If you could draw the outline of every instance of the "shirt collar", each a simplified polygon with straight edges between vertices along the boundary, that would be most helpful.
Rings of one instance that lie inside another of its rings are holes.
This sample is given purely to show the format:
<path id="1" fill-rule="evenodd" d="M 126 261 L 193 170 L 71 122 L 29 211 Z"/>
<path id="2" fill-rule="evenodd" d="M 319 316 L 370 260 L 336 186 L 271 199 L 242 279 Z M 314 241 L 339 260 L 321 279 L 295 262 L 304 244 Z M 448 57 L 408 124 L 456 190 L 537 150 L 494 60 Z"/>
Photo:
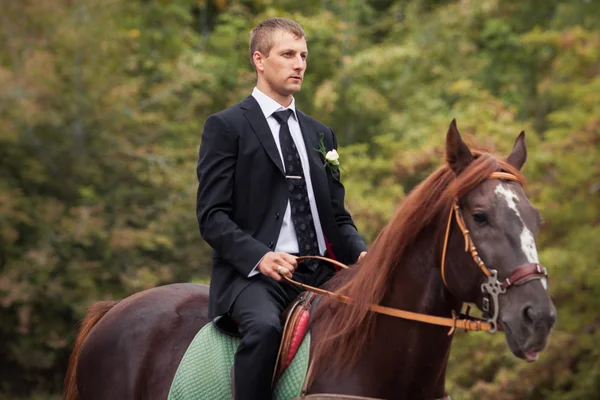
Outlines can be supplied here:
<path id="1" fill-rule="evenodd" d="M 262 92 L 256 87 L 255 87 L 252 93 L 252 95 L 258 103 L 265 117 L 266 118 L 270 117 L 274 112 L 283 110 L 287 109 L 291 109 L 296 120 L 298 119 L 296 114 L 295 103 L 295 99 L 296 98 L 292 97 L 292 101 L 290 105 L 286 108 L 280 105 L 279 103 Z"/>

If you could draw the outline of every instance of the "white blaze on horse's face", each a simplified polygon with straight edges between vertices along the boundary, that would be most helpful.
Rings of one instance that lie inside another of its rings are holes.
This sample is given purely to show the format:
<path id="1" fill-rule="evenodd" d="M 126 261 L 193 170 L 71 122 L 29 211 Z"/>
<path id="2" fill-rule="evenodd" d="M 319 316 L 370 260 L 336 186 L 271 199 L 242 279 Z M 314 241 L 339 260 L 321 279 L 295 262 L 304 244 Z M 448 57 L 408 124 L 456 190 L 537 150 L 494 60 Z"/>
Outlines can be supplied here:
<path id="1" fill-rule="evenodd" d="M 503 183 L 499 183 L 495 190 L 496 195 L 507 203 L 508 207 L 513 210 L 521 221 L 523 228 L 520 237 L 521 248 L 529 263 L 539 263 L 539 260 L 534 235 L 526 226 L 517 206 L 519 199 L 517 195 L 508 184 Z M 540 280 L 545 290 L 547 290 L 547 282 L 545 278 Z"/>

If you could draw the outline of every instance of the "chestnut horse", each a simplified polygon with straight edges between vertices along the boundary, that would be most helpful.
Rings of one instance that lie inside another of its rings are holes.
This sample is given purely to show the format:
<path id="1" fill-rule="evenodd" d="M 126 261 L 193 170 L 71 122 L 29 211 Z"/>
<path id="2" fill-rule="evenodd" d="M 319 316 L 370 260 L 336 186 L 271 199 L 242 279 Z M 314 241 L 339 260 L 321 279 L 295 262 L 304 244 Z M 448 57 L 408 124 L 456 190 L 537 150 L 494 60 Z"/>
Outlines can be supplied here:
<path id="1" fill-rule="evenodd" d="M 445 376 L 453 335 L 448 335 L 448 328 L 374 313 L 366 309 L 372 303 L 435 316 L 450 317 L 454 312 L 459 313 L 464 302 L 472 303 L 494 315 L 494 320 L 505 333 L 508 346 L 515 356 L 532 362 L 545 347 L 557 313 L 548 293 L 546 279 L 538 274 L 515 284 L 506 280 L 533 264 L 539 269 L 535 239 L 540 222 L 539 213 L 529 201 L 520 183 L 523 179 L 520 170 L 527 158 L 524 134 L 519 135 L 512 152 L 505 160 L 486 153 L 472 150 L 463 142 L 453 120 L 446 138 L 446 164 L 432 174 L 406 197 L 393 218 L 376 239 L 359 266 L 339 273 L 328 285 L 330 289 L 353 298 L 353 306 L 325 298 L 318 304 L 311 325 L 311 349 L 312 369 L 306 393 L 332 393 L 386 399 L 437 399 L 445 396 Z M 174 284 L 143 291 L 118 302 L 100 302 L 93 305 L 83 320 L 70 360 L 65 383 L 64 400 L 145 399 L 166 399 L 179 362 L 194 336 L 208 321 L 208 286 L 192 284 Z M 448 225 L 448 213 L 456 202 L 469 234 L 464 234 L 455 219 Z M 509 289 L 497 295 L 481 289 L 493 281 Z M 499 171 L 509 173 L 519 181 L 500 179 L 490 175 Z M 479 255 L 465 252 L 465 240 L 472 241 Z M 490 278 L 485 271 L 494 271 Z"/>

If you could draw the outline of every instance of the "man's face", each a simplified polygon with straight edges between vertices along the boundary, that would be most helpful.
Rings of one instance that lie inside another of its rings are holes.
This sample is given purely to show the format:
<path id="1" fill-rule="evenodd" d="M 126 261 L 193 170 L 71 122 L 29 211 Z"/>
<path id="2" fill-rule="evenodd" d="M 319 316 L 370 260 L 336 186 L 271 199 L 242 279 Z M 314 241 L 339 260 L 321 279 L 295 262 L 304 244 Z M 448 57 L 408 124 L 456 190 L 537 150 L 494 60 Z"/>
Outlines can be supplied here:
<path id="1" fill-rule="evenodd" d="M 290 96 L 297 92 L 301 89 L 304 73 L 306 69 L 307 45 L 305 38 L 297 38 L 291 33 L 283 31 L 273 33 L 274 45 L 267 56 L 258 57 L 256 65 L 258 71 L 262 72 L 262 77 L 269 89 L 281 96 Z"/>

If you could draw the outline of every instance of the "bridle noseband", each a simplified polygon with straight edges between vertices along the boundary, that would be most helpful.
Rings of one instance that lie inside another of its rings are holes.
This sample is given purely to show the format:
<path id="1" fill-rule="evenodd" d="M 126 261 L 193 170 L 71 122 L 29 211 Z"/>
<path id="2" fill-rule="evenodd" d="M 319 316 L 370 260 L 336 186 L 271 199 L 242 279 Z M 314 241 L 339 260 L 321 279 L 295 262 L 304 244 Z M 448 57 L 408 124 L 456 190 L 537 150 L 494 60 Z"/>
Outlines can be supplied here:
<path id="1" fill-rule="evenodd" d="M 465 242 L 465 251 L 470 252 L 476 264 L 487 277 L 487 281 L 481 285 L 481 289 L 484 294 L 482 309 L 484 313 L 484 319 L 482 320 L 467 315 L 459 319 L 453 310 L 452 318 L 434 316 L 373 304 L 369 305 L 369 310 L 382 314 L 431 324 L 450 327 L 449 336 L 458 328 L 473 331 L 487 330 L 485 331 L 496 332 L 498 326 L 497 322 L 499 311 L 498 296 L 507 292 L 510 287 L 522 285 L 532 280 L 548 278 L 547 270 L 541 264 L 533 263 L 525 264 L 518 267 L 512 272 L 511 276 L 503 281 L 498 280 L 497 271 L 488 269 L 479 255 L 464 221 L 457 199 L 454 199 L 449 216 L 444 242 L 441 265 L 441 273 L 444 285 L 449 288 L 445 277 L 445 261 L 452 219 L 453 214 L 462 232 Z M 283 276 L 289 282 L 304 289 L 343 303 L 350 304 L 354 301 L 346 296 L 310 286 L 295 281 L 290 278 Z M 521 183 L 515 175 L 504 172 L 493 172 L 488 179 L 500 179 L 509 180 Z M 308 259 L 319 259 L 327 261 L 344 268 L 349 268 L 342 263 L 325 257 L 315 256 L 299 256 L 296 261 L 301 262 Z M 492 307 L 490 309 L 490 297 Z"/>
<path id="2" fill-rule="evenodd" d="M 521 285 L 532 280 L 541 279 L 546 279 L 548 276 L 546 268 L 537 263 L 530 263 L 519 266 L 512 273 L 510 277 L 501 282 L 498 279 L 496 270 L 487 268 L 484 262 L 481 258 L 472 239 L 461 212 L 457 199 L 454 199 L 448 220 L 442 255 L 441 268 L 441 272 L 444 284 L 449 289 L 445 275 L 445 261 L 453 213 L 465 240 L 465 251 L 470 252 L 472 257 L 476 264 L 487 277 L 487 281 L 481 285 L 481 289 L 485 296 L 482 302 L 482 309 L 484 313 L 485 321 L 491 325 L 490 333 L 497 330 L 497 320 L 499 312 L 499 306 L 498 299 L 499 295 L 504 294 L 511 287 Z M 495 172 L 490 175 L 488 179 L 501 179 L 514 181 L 520 183 L 522 182 L 514 175 L 504 172 Z M 490 298 L 492 305 L 492 309 L 490 309 Z"/>

